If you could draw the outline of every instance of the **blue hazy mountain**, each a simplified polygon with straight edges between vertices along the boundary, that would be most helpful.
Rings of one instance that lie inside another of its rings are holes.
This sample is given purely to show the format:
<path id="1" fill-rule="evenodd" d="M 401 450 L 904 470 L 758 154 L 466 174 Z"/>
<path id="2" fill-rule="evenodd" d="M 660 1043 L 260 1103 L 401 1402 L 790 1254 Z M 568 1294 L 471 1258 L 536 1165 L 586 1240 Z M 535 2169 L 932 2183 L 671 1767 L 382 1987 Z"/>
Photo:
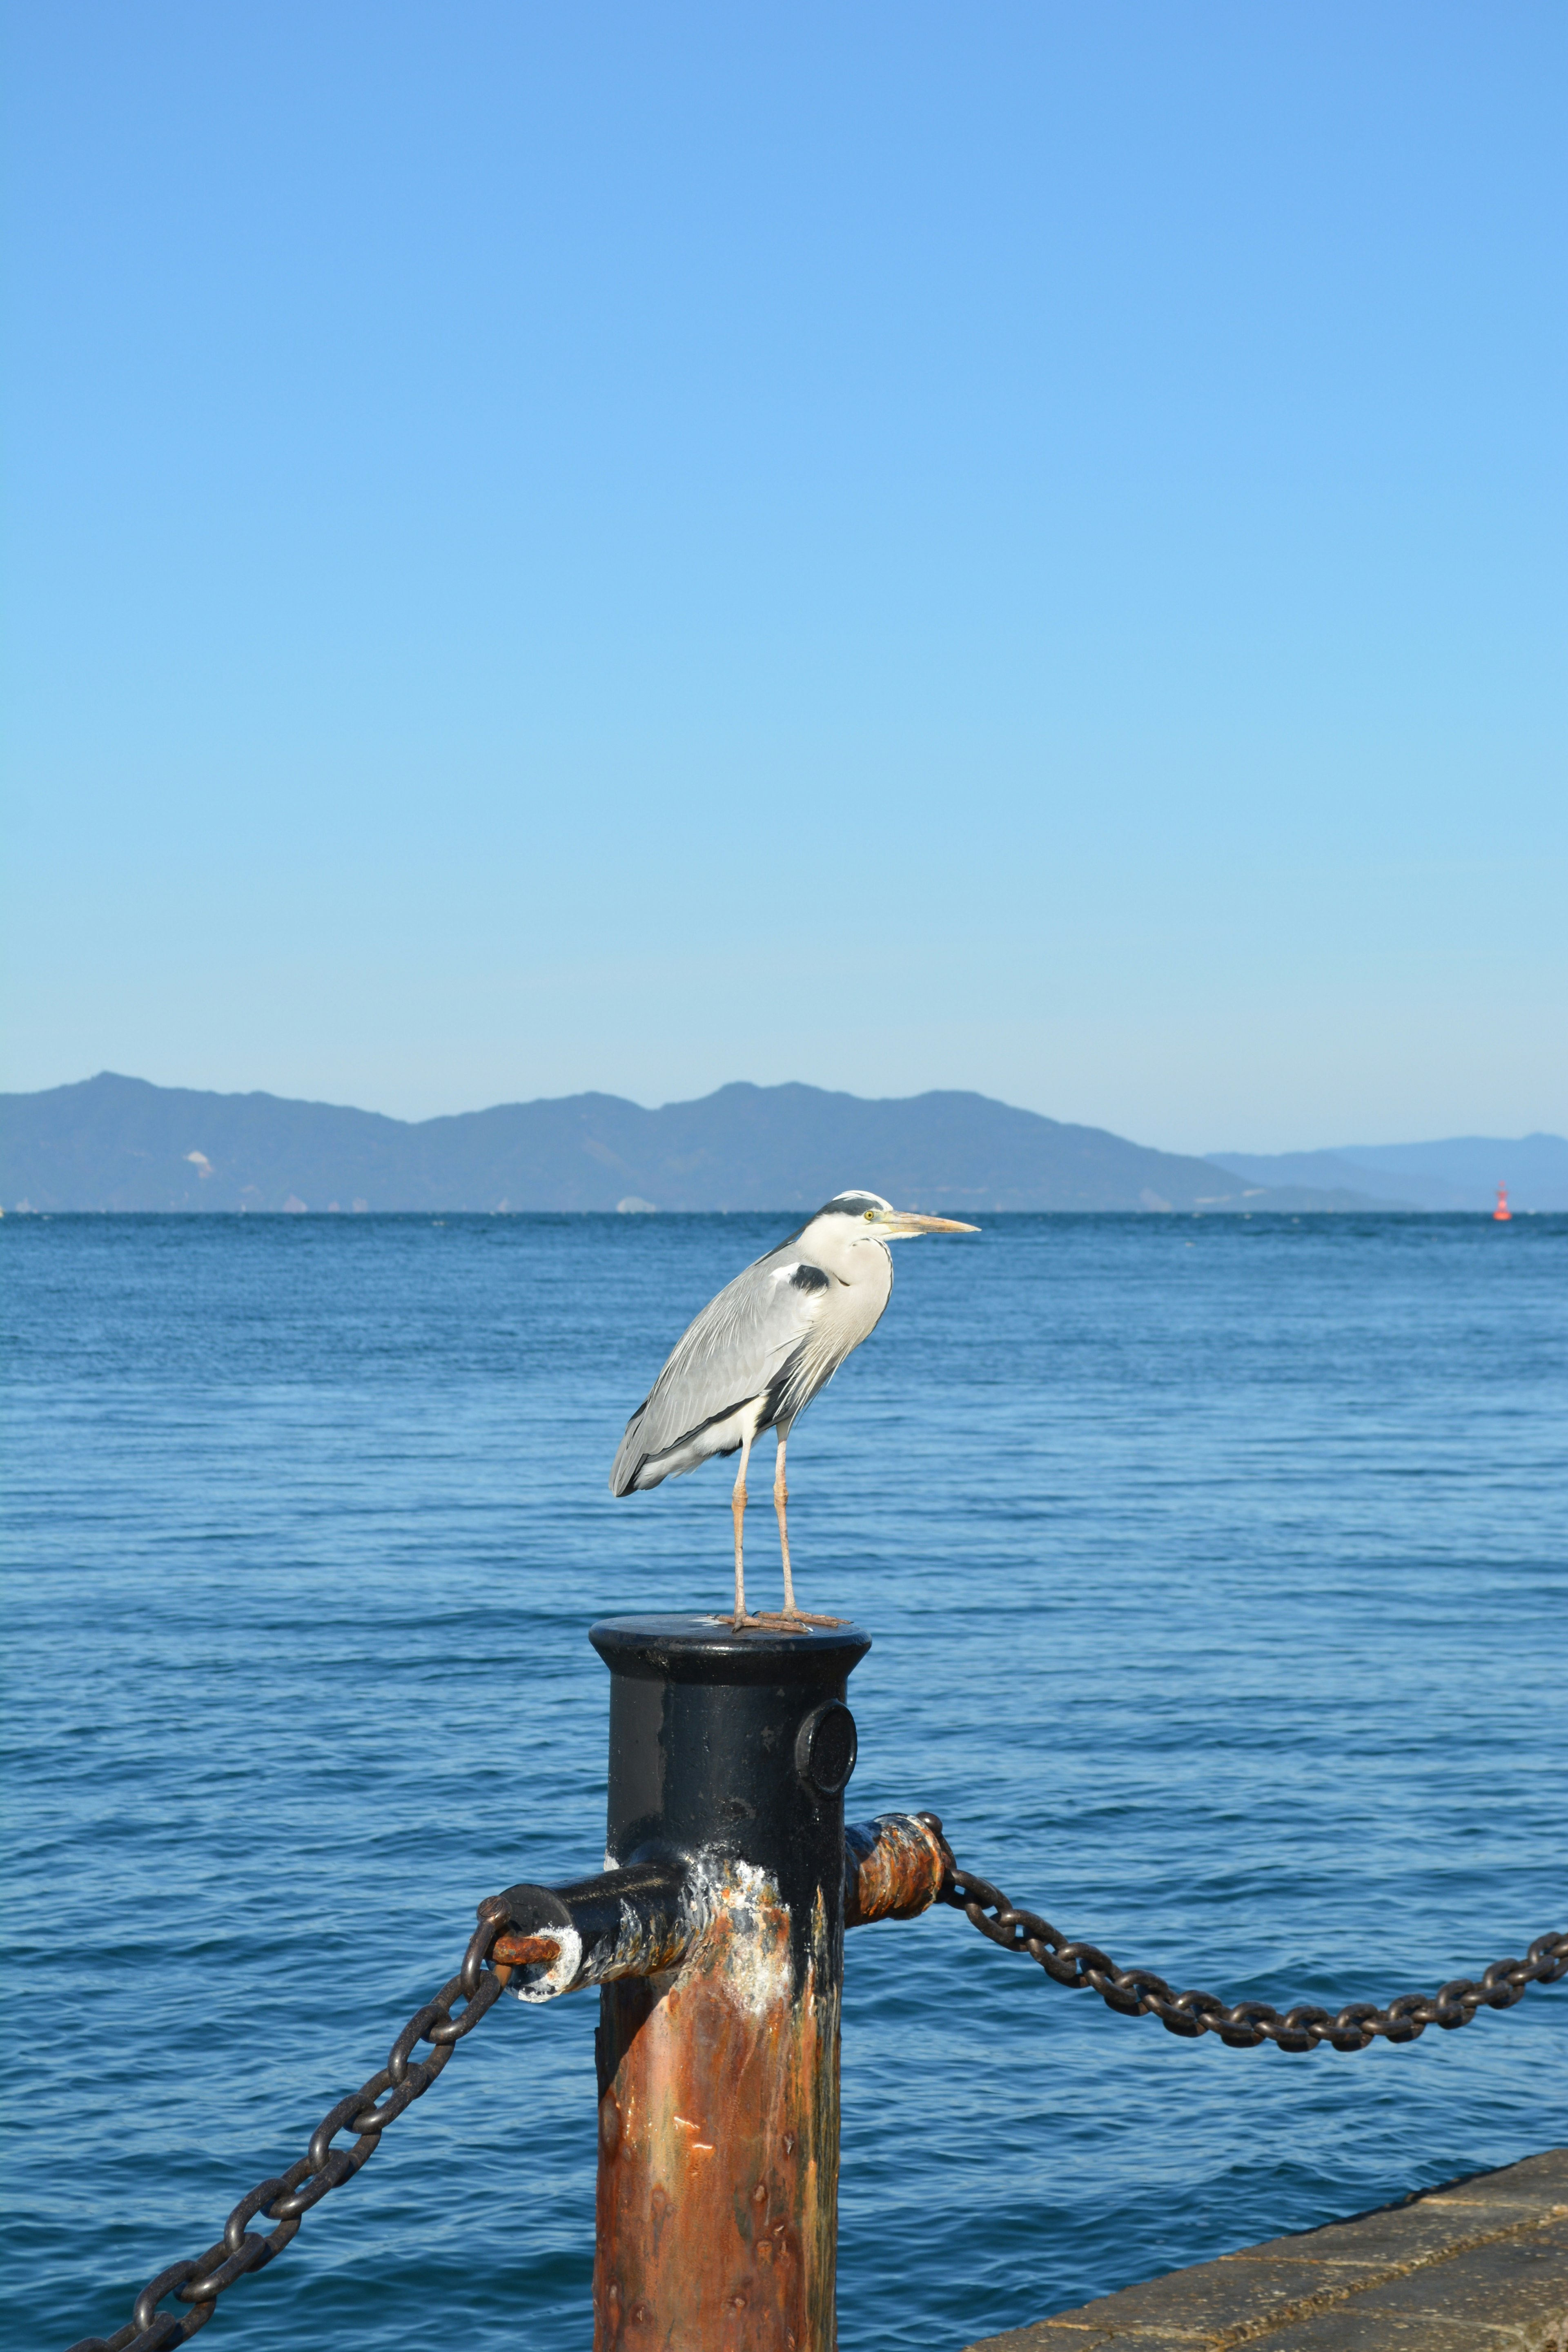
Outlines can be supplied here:
<path id="1" fill-rule="evenodd" d="M 1201 1160 L 1149 1150 L 1099 1129 L 1060 1123 L 970 1092 L 934 1092 L 906 1099 L 869 1100 L 805 1086 L 728 1085 L 704 1099 L 650 1109 L 600 1093 L 525 1103 L 411 1123 L 361 1110 L 255 1094 L 229 1095 L 171 1088 L 107 1073 L 78 1085 L 0 1097 L 0 1203 L 6 1211 L 553 1210 L 811 1210 L 848 1182 L 928 1210 L 1201 1211 L 1346 1209 L 1371 1207 L 1370 1188 L 1258 1186 Z"/>
<path id="2" fill-rule="evenodd" d="M 1352 1187 L 1387 1202 L 1396 1198 L 1427 1210 L 1490 1210 L 1499 1183 L 1506 1185 L 1515 1210 L 1543 1212 L 1568 1210 L 1568 1139 L 1545 1132 L 1515 1139 L 1473 1137 L 1405 1145 L 1358 1146 L 1274 1155 L 1215 1152 L 1208 1155 L 1211 1163 L 1248 1181 L 1268 1186 Z"/>

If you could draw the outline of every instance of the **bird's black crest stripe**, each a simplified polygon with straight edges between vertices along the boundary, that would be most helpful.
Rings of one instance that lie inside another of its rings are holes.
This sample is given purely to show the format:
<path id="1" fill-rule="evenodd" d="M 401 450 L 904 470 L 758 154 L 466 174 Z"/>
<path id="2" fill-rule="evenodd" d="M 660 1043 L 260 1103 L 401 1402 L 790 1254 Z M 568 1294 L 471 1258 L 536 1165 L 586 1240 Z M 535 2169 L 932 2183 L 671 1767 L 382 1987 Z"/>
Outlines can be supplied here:
<path id="1" fill-rule="evenodd" d="M 790 1278 L 793 1286 L 806 1292 L 825 1291 L 829 1286 L 829 1277 L 823 1270 L 803 1261 L 795 1269 Z"/>

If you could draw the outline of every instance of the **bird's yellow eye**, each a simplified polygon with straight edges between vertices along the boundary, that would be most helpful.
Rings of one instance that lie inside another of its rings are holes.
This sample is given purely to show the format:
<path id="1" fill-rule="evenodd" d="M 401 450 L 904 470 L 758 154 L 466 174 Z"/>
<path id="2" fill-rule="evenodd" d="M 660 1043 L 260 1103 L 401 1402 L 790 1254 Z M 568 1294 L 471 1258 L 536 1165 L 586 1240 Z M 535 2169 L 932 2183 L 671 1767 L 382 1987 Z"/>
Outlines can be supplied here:
<path id="1" fill-rule="evenodd" d="M 866 1221 L 870 1222 L 874 1221 L 875 1217 L 875 1210 L 868 1210 L 863 1213 Z"/>

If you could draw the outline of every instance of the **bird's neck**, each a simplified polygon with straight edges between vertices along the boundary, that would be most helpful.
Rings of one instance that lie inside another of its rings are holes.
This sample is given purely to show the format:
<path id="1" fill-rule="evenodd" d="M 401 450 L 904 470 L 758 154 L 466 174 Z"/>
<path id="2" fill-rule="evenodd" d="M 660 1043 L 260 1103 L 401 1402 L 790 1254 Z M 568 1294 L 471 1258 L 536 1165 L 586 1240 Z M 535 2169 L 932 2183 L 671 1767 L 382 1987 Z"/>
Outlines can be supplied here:
<path id="1" fill-rule="evenodd" d="M 885 1296 L 892 1283 L 891 1254 L 883 1243 L 874 1240 L 845 1242 L 825 1236 L 821 1246 L 813 1253 L 816 1262 L 847 1287 L 877 1289 Z"/>

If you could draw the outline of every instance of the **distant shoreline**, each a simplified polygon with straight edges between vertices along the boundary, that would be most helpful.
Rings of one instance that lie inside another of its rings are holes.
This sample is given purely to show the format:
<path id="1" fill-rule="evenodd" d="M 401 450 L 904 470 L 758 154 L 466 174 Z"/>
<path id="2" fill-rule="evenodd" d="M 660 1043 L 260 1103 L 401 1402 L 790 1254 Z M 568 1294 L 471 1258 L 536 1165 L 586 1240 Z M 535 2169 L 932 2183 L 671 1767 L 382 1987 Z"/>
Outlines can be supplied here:
<path id="1" fill-rule="evenodd" d="M 428 1207 L 413 1209 L 250 1209 L 247 1208 L 84 1209 L 35 1208 L 24 1202 L 0 1213 L 0 1222 L 178 1220 L 195 1224 L 213 1222 L 350 1224 L 385 1221 L 426 1224 L 455 1218 L 482 1221 L 531 1219 L 621 1221 L 629 1213 L 605 1209 Z M 1047 1218 L 1064 1220 L 1116 1219 L 1130 1222 L 1268 1221 L 1290 1223 L 1343 1221 L 1447 1222 L 1488 1224 L 1497 1222 L 1489 1210 L 1424 1209 L 1373 1202 L 1352 1208 L 1304 1209 L 1207 1207 L 1163 1210 L 1136 1209 L 1001 1208 L 982 1212 L 989 1221 Z M 636 1213 L 644 1223 L 742 1218 L 773 1223 L 801 1215 L 798 1207 L 745 1208 L 647 1210 Z M 1511 1210 L 1509 1223 L 1568 1216 L 1568 1210 Z"/>

